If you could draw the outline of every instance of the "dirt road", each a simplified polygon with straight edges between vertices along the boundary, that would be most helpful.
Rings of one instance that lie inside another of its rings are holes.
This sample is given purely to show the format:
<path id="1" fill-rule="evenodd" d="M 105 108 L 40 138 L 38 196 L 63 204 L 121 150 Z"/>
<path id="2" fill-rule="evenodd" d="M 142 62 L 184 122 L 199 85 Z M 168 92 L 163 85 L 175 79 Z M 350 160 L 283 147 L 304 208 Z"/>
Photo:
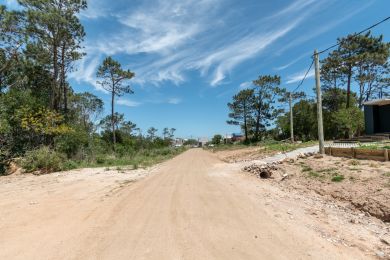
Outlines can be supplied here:
<path id="1" fill-rule="evenodd" d="M 214 154 L 198 149 L 192 149 L 152 170 L 150 175 L 136 181 L 143 173 L 138 172 L 136 177 L 131 173 L 92 172 L 87 174 L 80 172 L 37 177 L 33 176 L 6 177 L 0 179 L 0 259 L 314 259 L 362 259 L 368 256 L 355 247 L 346 247 L 330 243 L 308 227 L 312 220 L 304 217 L 298 219 L 285 212 L 279 212 L 272 207 L 265 206 L 261 190 L 251 178 L 240 173 L 219 160 Z"/>

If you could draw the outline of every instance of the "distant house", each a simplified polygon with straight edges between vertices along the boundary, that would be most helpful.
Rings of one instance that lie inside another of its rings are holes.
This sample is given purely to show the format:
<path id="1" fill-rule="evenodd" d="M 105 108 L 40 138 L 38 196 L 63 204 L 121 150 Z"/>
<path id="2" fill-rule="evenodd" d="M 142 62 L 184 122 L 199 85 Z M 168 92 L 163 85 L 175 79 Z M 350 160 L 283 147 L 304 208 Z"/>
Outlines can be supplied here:
<path id="1" fill-rule="evenodd" d="M 242 134 L 238 133 L 233 133 L 232 136 L 231 140 L 234 142 L 240 141 L 244 141 L 245 139 L 245 138 Z"/>
<path id="2" fill-rule="evenodd" d="M 223 143 L 226 144 L 232 143 L 232 135 L 226 134 L 223 138 Z"/>
<path id="3" fill-rule="evenodd" d="M 364 103 L 365 128 L 366 134 L 371 135 L 381 133 L 390 133 L 390 99 L 381 99 L 369 101 Z"/>
<path id="4" fill-rule="evenodd" d="M 184 146 L 183 145 L 185 140 L 181 138 L 174 138 L 176 139 L 172 140 L 172 145 L 178 147 Z"/>
<path id="5" fill-rule="evenodd" d="M 205 146 L 208 142 L 209 141 L 207 137 L 201 137 L 203 138 L 199 138 L 198 141 L 198 145 L 201 147 Z"/>

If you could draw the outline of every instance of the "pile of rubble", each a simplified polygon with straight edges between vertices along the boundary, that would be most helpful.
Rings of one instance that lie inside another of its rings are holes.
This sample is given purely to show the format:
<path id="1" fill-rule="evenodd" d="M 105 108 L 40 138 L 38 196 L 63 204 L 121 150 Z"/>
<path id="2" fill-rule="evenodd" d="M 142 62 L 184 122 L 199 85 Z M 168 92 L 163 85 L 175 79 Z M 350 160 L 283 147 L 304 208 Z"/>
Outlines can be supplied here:
<path id="1" fill-rule="evenodd" d="M 244 167 L 244 169 L 243 170 L 257 176 L 257 177 L 262 178 L 270 178 L 272 175 L 273 171 L 277 170 L 277 166 L 275 165 L 278 163 L 270 163 L 268 164 L 261 164 L 263 165 L 254 164 Z"/>

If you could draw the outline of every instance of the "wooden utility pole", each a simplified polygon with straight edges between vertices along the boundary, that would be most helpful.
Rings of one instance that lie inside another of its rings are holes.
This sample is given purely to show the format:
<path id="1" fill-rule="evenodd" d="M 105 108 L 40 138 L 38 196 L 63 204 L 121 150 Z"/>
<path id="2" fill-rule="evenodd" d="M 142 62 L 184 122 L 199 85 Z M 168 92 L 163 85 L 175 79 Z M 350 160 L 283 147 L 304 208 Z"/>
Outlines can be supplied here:
<path id="1" fill-rule="evenodd" d="M 322 110 L 322 98 L 320 80 L 319 56 L 317 50 L 316 49 L 314 52 L 315 73 L 316 88 L 317 96 L 317 112 L 318 130 L 319 146 L 319 150 L 320 154 L 325 154 L 324 141 L 323 121 Z"/>
<path id="2" fill-rule="evenodd" d="M 293 118 L 293 114 L 292 99 L 292 95 L 293 94 L 289 93 L 289 99 L 290 115 L 290 128 L 291 142 L 294 143 L 294 131 Z"/>

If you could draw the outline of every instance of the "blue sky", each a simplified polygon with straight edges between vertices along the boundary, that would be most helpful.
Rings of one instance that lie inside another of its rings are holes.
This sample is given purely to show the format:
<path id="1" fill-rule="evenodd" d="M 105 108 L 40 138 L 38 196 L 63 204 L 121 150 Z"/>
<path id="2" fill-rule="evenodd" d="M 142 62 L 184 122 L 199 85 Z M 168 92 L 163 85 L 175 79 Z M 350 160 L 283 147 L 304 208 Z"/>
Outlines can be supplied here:
<path id="1" fill-rule="evenodd" d="M 110 96 L 102 91 L 96 83 L 96 70 L 103 59 L 109 55 L 120 61 L 124 67 L 136 73 L 136 77 L 130 82 L 136 94 L 123 96 L 116 101 L 116 110 L 125 114 L 126 118 L 134 122 L 145 131 L 152 125 L 161 131 L 165 127 L 175 127 L 177 136 L 186 137 L 212 136 L 217 133 L 224 134 L 240 131 L 237 127 L 226 125 L 228 110 L 226 105 L 240 88 L 250 87 L 250 82 L 260 75 L 277 74 L 282 77 L 282 86 L 290 90 L 296 87 L 311 62 L 310 58 L 315 48 L 320 50 L 334 44 L 337 38 L 363 29 L 389 15 L 390 0 L 297 0 L 293 1 L 281 0 L 153 0 L 90 0 L 88 10 L 82 13 L 80 17 L 87 34 L 84 45 L 87 56 L 76 65 L 78 69 L 68 77 L 76 92 L 90 91 L 106 101 L 105 112 L 110 113 Z M 383 34 L 386 41 L 390 40 L 390 23 L 385 23 L 374 29 L 373 34 Z M 314 83 L 313 70 L 301 88 L 313 96 L 312 89 Z M 0 0 L 11 8 L 17 8 L 16 0 Z"/>

